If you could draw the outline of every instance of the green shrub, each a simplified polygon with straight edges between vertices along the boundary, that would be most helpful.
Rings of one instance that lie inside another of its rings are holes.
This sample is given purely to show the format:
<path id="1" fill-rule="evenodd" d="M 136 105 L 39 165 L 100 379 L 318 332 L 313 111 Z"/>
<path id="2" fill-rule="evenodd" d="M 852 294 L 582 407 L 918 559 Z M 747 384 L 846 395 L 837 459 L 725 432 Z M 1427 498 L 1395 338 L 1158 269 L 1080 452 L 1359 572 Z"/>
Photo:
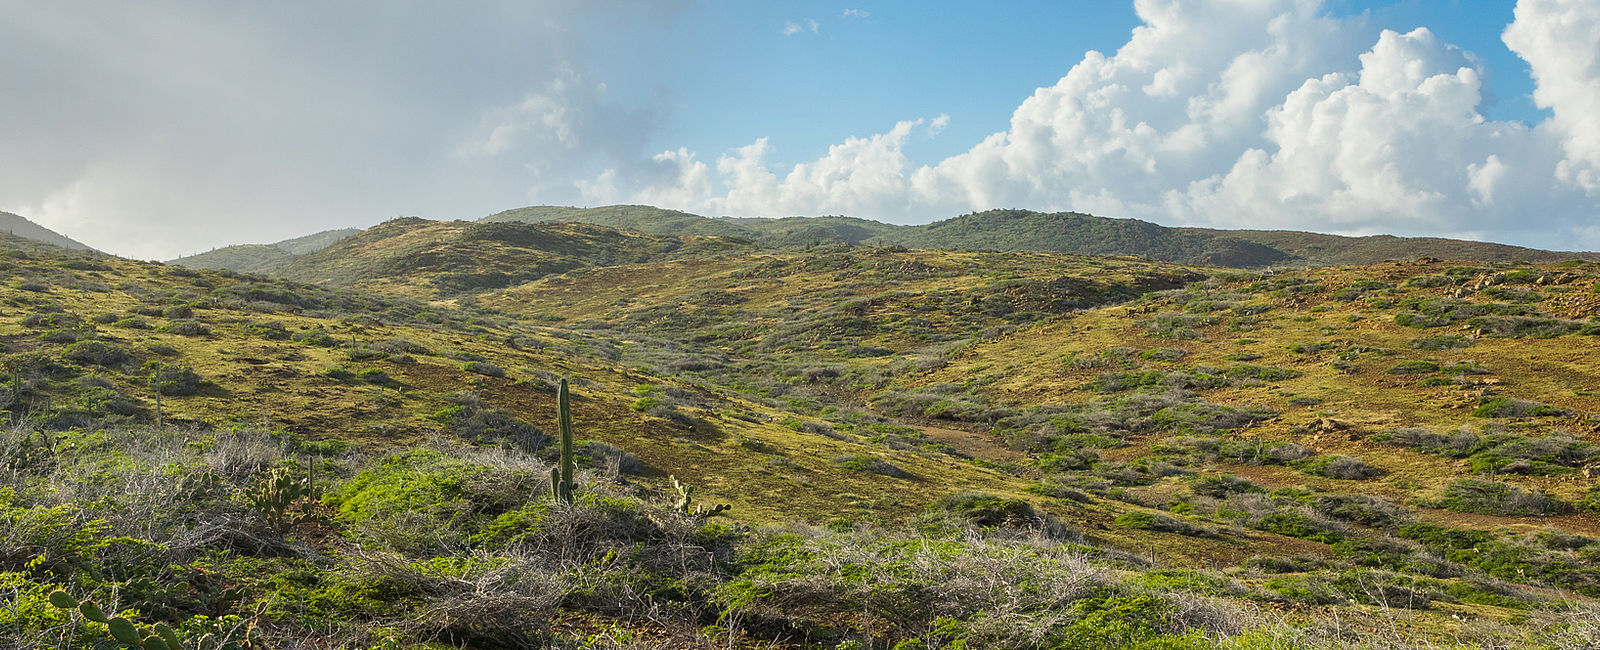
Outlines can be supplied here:
<path id="1" fill-rule="evenodd" d="M 467 541 L 473 536 L 486 531 L 498 517 L 524 508 L 528 503 L 548 499 L 548 474 L 535 468 L 521 469 L 477 464 L 432 451 L 418 450 L 386 457 L 354 478 L 324 499 L 337 510 L 339 519 L 373 541 L 406 553 L 433 553 Z"/>
<path id="2" fill-rule="evenodd" d="M 106 366 L 118 364 L 127 361 L 133 357 L 125 347 L 116 344 L 95 340 L 77 341 L 69 345 L 63 350 L 63 358 L 78 364 Z"/>
<path id="3" fill-rule="evenodd" d="M 1001 497 L 989 494 L 972 492 L 964 492 L 945 496 L 928 505 L 929 513 L 948 513 L 978 526 L 989 527 L 1025 527 L 1037 523 L 1042 517 L 1030 504 L 1019 499 Z"/>
<path id="4" fill-rule="evenodd" d="M 1127 528 L 1172 533 L 1188 536 L 1209 536 L 1208 532 L 1181 520 L 1168 516 L 1146 511 L 1132 511 L 1119 516 L 1113 521 L 1116 525 Z"/>
<path id="5" fill-rule="evenodd" d="M 469 361 L 461 365 L 461 369 L 465 371 L 491 377 L 501 378 L 505 377 L 505 371 L 500 367 L 486 361 Z"/>
<path id="6" fill-rule="evenodd" d="M 1347 480 L 1361 480 L 1381 475 L 1382 471 L 1365 463 L 1359 459 L 1336 454 L 1327 454 L 1318 456 L 1302 462 L 1296 466 L 1300 469 L 1308 473 L 1324 477 Z"/>
<path id="7" fill-rule="evenodd" d="M 871 454 L 861 453 L 860 454 L 839 456 L 832 459 L 833 463 L 843 468 L 852 470 L 872 473 L 897 478 L 913 478 L 910 473 L 887 461 Z"/>
<path id="8" fill-rule="evenodd" d="M 200 322 L 191 320 L 173 320 L 157 328 L 156 331 L 164 333 L 173 334 L 184 336 L 206 336 L 211 334 L 210 328 Z"/>
<path id="9" fill-rule="evenodd" d="M 200 389 L 203 381 L 201 376 L 190 367 L 186 366 L 166 364 L 152 361 L 144 364 L 141 370 L 156 387 L 162 395 L 177 396 L 187 396 L 196 394 Z"/>
<path id="10" fill-rule="evenodd" d="M 1530 491 L 1516 485 L 1504 482 L 1460 479 L 1451 482 L 1442 490 L 1437 501 L 1438 507 L 1461 512 L 1508 516 L 1520 516 L 1558 514 L 1569 509 L 1568 505 L 1542 492 Z"/>
<path id="11" fill-rule="evenodd" d="M 1404 375 L 1423 374 L 1436 372 L 1440 370 L 1440 366 L 1435 362 L 1423 360 L 1408 360 L 1391 367 L 1387 370 L 1388 374 L 1399 375 Z"/>
<path id="12" fill-rule="evenodd" d="M 509 412 L 489 404 L 477 395 L 465 391 L 446 395 L 446 404 L 428 418 L 445 426 L 448 431 L 469 441 L 492 442 L 508 442 L 528 451 L 541 449 L 549 438 L 537 427 L 514 417 Z"/>
<path id="13" fill-rule="evenodd" d="M 1213 498 L 1221 499 L 1233 494 L 1259 492 L 1264 491 L 1260 487 L 1244 479 L 1228 474 L 1205 475 L 1192 481 L 1189 485 L 1192 491 L 1196 494 Z"/>
<path id="14" fill-rule="evenodd" d="M 1554 417 L 1571 415 L 1573 411 L 1529 400 L 1502 398 L 1485 398 L 1471 414 L 1476 417 L 1489 418 L 1530 417 Z"/>

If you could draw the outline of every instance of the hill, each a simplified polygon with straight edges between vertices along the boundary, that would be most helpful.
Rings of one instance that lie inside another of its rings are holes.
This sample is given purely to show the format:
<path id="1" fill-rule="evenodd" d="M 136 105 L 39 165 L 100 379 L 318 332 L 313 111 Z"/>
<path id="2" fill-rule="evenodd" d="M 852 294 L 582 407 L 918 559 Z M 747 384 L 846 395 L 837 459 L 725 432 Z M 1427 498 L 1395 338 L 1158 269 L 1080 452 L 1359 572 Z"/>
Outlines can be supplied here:
<path id="1" fill-rule="evenodd" d="M 588 266 L 622 264 L 649 260 L 704 256 L 751 249 L 751 245 L 743 240 L 712 236 L 663 236 L 578 223 L 530 224 L 515 222 L 440 222 L 414 218 L 395 219 L 338 241 L 325 248 L 301 255 L 274 271 L 273 275 L 299 281 L 336 286 L 381 287 L 390 292 L 416 297 L 429 297 L 510 286 L 546 275 Z"/>
<path id="2" fill-rule="evenodd" d="M 8 212 L 0 211 L 0 231 L 20 237 L 49 244 L 71 250 L 94 250 L 88 246 L 37 224 L 21 216 Z"/>
<path id="3" fill-rule="evenodd" d="M 1133 255 L 1177 263 L 1250 268 L 1274 266 L 1319 266 L 1376 263 L 1422 257 L 1485 262 L 1512 261 L 1555 262 L 1569 259 L 1600 260 L 1600 254 L 1544 251 L 1508 245 L 1437 238 L 1405 238 L 1389 236 L 1350 237 L 1291 231 L 1223 230 L 1167 227 L 1134 219 L 1116 219 L 1077 213 L 1043 213 L 1024 210 L 989 210 L 917 226 L 901 226 L 848 217 L 710 218 L 645 206 L 612 206 L 588 209 L 541 206 L 508 211 L 485 217 L 484 221 L 578 221 L 659 234 L 712 234 L 744 238 L 777 248 L 836 243 L 887 245 L 953 250 L 1031 251 L 1097 255 Z"/>
<path id="4" fill-rule="evenodd" d="M 361 230 L 352 228 L 325 231 L 272 244 L 250 244 L 229 246 L 193 255 L 170 260 L 169 263 L 196 269 L 221 269 L 251 273 L 272 273 L 292 262 L 296 257 L 324 249 L 341 240 L 357 234 Z"/>
<path id="5" fill-rule="evenodd" d="M 1416 262 L 1258 272 L 1123 257 L 845 245 L 773 250 L 723 235 L 663 236 L 584 225 L 408 221 L 391 221 L 296 260 L 312 282 L 123 260 L 0 235 L 1 402 L 12 423 L 0 433 L 0 625 L 19 646 L 94 647 L 108 631 L 50 594 L 95 600 L 154 634 L 160 621 L 184 641 L 251 634 L 257 647 L 924 648 L 1588 647 L 1600 636 L 1600 492 L 1583 468 L 1600 460 L 1599 264 Z M 559 379 L 572 380 L 579 495 L 570 505 L 549 494 Z M 463 274 L 484 279 L 467 299 L 441 300 Z"/>

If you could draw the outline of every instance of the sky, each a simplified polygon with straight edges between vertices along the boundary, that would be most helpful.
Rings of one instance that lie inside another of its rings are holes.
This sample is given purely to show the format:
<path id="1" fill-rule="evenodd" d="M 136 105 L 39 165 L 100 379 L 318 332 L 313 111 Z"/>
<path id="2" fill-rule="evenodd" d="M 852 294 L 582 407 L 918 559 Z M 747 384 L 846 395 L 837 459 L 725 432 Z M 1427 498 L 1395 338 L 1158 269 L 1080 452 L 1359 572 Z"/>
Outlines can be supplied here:
<path id="1" fill-rule="evenodd" d="M 0 2 L 0 207 L 112 254 L 162 260 L 236 243 L 263 243 L 402 216 L 469 220 L 518 206 L 643 203 L 713 216 L 851 215 L 896 223 L 923 223 L 988 208 L 1071 210 L 1175 225 L 1458 237 L 1565 250 L 1600 250 L 1600 0 L 1016 0 L 1000 3 L 906 1 L 564 0 L 218 3 L 201 0 Z"/>

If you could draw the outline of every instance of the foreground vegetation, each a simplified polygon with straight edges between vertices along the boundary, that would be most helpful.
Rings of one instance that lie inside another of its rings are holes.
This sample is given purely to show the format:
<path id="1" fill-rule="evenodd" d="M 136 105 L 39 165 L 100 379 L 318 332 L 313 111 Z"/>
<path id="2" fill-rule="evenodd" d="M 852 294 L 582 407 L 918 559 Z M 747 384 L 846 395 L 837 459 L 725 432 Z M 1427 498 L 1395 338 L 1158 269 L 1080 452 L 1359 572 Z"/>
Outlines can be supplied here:
<path id="1" fill-rule="evenodd" d="M 1234 569 L 1174 569 L 1110 548 L 1020 501 L 967 493 L 936 502 L 910 527 L 754 527 L 706 515 L 684 492 L 661 494 L 603 470 L 584 470 L 573 502 L 551 497 L 546 459 L 511 448 L 470 447 L 443 440 L 402 451 L 371 455 L 245 428 L 221 431 L 123 429 L 45 434 L 18 426 L 0 436 L 7 459 L 0 509 L 0 631 L 13 647 L 99 647 L 111 639 L 106 625 L 51 601 L 58 590 L 130 621 L 143 632 L 161 623 L 187 648 L 203 637 L 247 647 L 505 647 L 638 648 L 813 647 L 840 648 L 1256 648 L 1391 647 L 1429 639 L 1419 628 L 1434 615 L 1426 601 L 1476 603 L 1515 611 L 1509 621 L 1479 620 L 1456 628 L 1457 641 L 1583 647 L 1600 631 L 1589 605 L 1488 580 L 1414 580 L 1354 561 L 1262 560 Z"/>

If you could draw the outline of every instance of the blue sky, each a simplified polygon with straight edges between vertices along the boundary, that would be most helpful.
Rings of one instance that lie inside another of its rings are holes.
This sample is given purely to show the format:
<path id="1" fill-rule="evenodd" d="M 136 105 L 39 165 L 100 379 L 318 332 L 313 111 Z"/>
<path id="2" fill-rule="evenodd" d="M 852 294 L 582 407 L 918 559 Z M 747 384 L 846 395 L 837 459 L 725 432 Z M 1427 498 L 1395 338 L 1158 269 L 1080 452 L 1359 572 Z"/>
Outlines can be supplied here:
<path id="1" fill-rule="evenodd" d="M 265 242 L 401 216 L 468 219 L 523 205 L 646 203 L 711 215 L 768 216 L 844 214 L 916 224 L 996 207 L 1079 211 L 1179 225 L 1462 237 L 1553 248 L 1600 249 L 1600 0 L 1199 0 L 952 2 L 745 2 L 733 0 L 473 0 L 448 4 L 418 0 L 257 3 L 0 0 L 0 91 L 8 100 L 0 140 L 0 206 L 109 252 L 159 260 L 233 243 Z"/>
<path id="2" fill-rule="evenodd" d="M 694 4 L 665 26 L 646 24 L 626 36 L 630 47 L 597 47 L 595 68 L 632 102 L 651 102 L 653 93 L 666 93 L 673 109 L 652 142 L 663 149 L 691 144 L 702 151 L 721 151 L 770 136 L 786 157 L 809 161 L 846 136 L 868 136 L 904 119 L 950 114 L 950 124 L 940 137 L 913 141 L 907 148 L 914 159 L 930 161 L 958 153 L 985 136 L 1004 129 L 1015 106 L 1037 88 L 1053 84 L 1090 49 L 1112 54 L 1140 23 L 1131 2 L 1020 0 L 995 4 L 966 2 L 722 2 Z M 1484 59 L 1494 100 L 1483 106 L 1487 118 L 1535 122 L 1546 115 L 1533 104 L 1527 65 L 1504 45 L 1499 34 L 1513 18 L 1511 0 L 1407 0 L 1400 2 L 1337 0 L 1325 4 L 1327 14 L 1367 18 L 1373 28 L 1406 32 L 1421 26 Z M 789 24 L 802 28 L 785 36 Z"/>

